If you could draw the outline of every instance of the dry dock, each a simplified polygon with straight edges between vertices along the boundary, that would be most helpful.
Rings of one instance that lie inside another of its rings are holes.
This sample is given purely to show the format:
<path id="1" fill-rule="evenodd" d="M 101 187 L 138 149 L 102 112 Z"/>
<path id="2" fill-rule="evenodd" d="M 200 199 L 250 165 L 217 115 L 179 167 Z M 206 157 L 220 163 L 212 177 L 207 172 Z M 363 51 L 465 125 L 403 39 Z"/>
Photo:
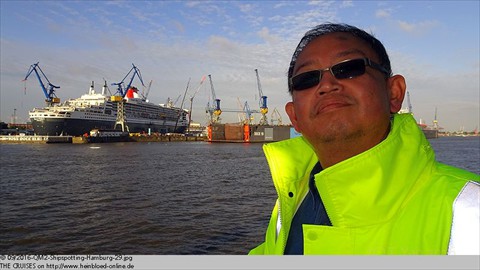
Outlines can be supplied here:
<path id="1" fill-rule="evenodd" d="M 231 124 L 212 124 L 208 126 L 207 133 L 207 142 L 226 142 L 249 143 L 261 143 L 278 141 L 296 137 L 300 135 L 296 132 L 292 126 L 288 125 L 250 125 L 238 123 Z"/>

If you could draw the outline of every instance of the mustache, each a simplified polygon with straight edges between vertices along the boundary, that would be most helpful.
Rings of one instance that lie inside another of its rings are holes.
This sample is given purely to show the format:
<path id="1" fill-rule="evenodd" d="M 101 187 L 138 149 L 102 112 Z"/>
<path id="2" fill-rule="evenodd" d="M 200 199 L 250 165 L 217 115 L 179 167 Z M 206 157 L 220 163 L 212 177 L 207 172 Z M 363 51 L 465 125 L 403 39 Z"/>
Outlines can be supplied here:
<path id="1" fill-rule="evenodd" d="M 338 93 L 333 94 L 332 92 L 331 94 L 327 95 L 321 96 L 318 98 L 318 102 L 316 103 L 312 112 L 313 115 L 317 115 L 321 114 L 327 110 L 332 107 L 338 107 L 347 106 L 355 104 L 354 100 L 349 96 Z"/>

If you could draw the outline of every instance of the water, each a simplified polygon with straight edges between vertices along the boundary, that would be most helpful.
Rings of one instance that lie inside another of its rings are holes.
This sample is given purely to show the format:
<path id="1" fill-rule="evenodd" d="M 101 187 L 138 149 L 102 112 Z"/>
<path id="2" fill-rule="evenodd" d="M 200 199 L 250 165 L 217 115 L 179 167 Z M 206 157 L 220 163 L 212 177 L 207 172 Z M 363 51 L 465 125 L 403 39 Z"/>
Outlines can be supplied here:
<path id="1" fill-rule="evenodd" d="M 209 144 L 202 142 L 173 143 L 122 143 L 79 145 L 63 144 L 42 144 L 0 145 L 2 174 L 2 196 L 0 232 L 0 253 L 99 254 L 244 254 L 260 241 L 275 199 L 275 193 L 260 144 Z"/>
<path id="2" fill-rule="evenodd" d="M 265 159 L 260 144 L 210 144 L 202 142 L 172 143 L 123 143 L 78 145 L 66 144 L 0 144 L 1 194 L 0 217 L 0 254 L 231 254 L 245 254 L 262 241 L 276 196 Z M 431 141 L 439 160 L 454 165 L 479 173 L 480 137 L 474 138 L 440 138 Z"/>
<path id="3" fill-rule="evenodd" d="M 439 137 L 441 138 L 429 140 L 436 153 L 436 159 L 441 162 L 454 166 L 468 170 L 477 174 L 480 174 L 480 137 Z"/>

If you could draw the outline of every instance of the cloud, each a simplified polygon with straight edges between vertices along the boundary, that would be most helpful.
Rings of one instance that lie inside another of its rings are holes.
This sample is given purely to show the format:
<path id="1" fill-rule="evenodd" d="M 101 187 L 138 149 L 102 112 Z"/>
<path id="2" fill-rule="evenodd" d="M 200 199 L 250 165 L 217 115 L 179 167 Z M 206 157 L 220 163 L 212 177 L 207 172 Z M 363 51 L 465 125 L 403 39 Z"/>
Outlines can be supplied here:
<path id="1" fill-rule="evenodd" d="M 293 6 L 294 4 L 294 2 L 289 2 L 285 1 L 283 2 L 278 2 L 274 4 L 273 8 L 276 9 L 282 8 L 284 7 Z"/>
<path id="2" fill-rule="evenodd" d="M 235 42 L 233 42 L 226 38 L 219 36 L 210 36 L 208 40 L 208 44 L 214 48 L 217 49 L 222 52 L 226 52 L 228 53 L 234 51 L 235 51 L 239 48 L 239 44 Z"/>
<path id="3" fill-rule="evenodd" d="M 47 22 L 47 28 L 52 32 L 57 34 L 61 34 L 64 30 L 63 26 L 57 23 L 53 22 L 49 22 L 48 24 Z"/>
<path id="4" fill-rule="evenodd" d="M 189 8 L 186 10 L 179 10 L 184 19 L 194 22 L 196 26 L 197 25 L 204 26 L 217 24 L 220 20 L 222 25 L 232 23 L 234 19 L 227 11 L 225 7 L 221 2 L 211 1 L 198 1 L 194 2 L 187 2 L 184 6 Z"/>
<path id="5" fill-rule="evenodd" d="M 239 7 L 241 12 L 246 13 L 250 12 L 251 11 L 255 9 L 254 5 L 250 4 L 240 4 Z"/>
<path id="6" fill-rule="evenodd" d="M 198 6 L 202 4 L 202 1 L 187 1 L 185 4 L 186 7 L 193 8 Z"/>
<path id="7" fill-rule="evenodd" d="M 185 28 L 183 24 L 180 22 L 176 20 L 172 21 L 172 22 L 174 26 L 178 31 L 178 32 L 183 33 L 185 32 Z"/>
<path id="8" fill-rule="evenodd" d="M 354 5 L 353 1 L 349 0 L 347 1 L 342 1 L 341 6 L 343 8 L 355 7 L 354 6 Z"/>
<path id="9" fill-rule="evenodd" d="M 142 12 L 138 10 L 134 10 L 131 12 L 135 19 L 143 22 L 148 22 L 152 21 L 150 19 L 145 12 Z"/>
<path id="10" fill-rule="evenodd" d="M 257 32 L 257 35 L 262 38 L 262 39 L 268 43 L 273 44 L 279 41 L 279 37 L 275 35 L 270 34 L 269 30 L 267 27 L 263 27 L 260 31 Z"/>
<path id="11" fill-rule="evenodd" d="M 380 9 L 376 11 L 375 16 L 378 18 L 389 18 L 391 16 L 390 11 L 384 9 Z"/>
<path id="12" fill-rule="evenodd" d="M 397 21 L 397 24 L 400 29 L 405 32 L 416 35 L 422 35 L 439 25 L 439 21 L 425 21 L 417 23 L 410 23 L 403 21 Z"/>

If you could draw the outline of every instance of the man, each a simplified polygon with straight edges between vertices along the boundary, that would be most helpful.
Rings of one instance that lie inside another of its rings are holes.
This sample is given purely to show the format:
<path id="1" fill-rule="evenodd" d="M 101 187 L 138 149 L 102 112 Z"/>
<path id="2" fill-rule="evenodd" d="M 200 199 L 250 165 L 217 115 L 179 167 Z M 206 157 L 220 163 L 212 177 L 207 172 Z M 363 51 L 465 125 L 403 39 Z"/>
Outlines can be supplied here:
<path id="1" fill-rule="evenodd" d="M 392 75 L 389 58 L 382 43 L 363 30 L 344 24 L 323 24 L 307 32 L 300 42 L 292 58 L 288 74 L 288 85 L 293 101 L 286 103 L 286 111 L 295 129 L 304 136 L 266 145 L 264 149 L 278 196 L 267 230 L 264 243 L 252 250 L 249 254 L 479 254 L 479 175 L 436 162 L 433 150 L 410 114 L 399 114 L 406 90 L 405 78 L 400 75 Z"/>

